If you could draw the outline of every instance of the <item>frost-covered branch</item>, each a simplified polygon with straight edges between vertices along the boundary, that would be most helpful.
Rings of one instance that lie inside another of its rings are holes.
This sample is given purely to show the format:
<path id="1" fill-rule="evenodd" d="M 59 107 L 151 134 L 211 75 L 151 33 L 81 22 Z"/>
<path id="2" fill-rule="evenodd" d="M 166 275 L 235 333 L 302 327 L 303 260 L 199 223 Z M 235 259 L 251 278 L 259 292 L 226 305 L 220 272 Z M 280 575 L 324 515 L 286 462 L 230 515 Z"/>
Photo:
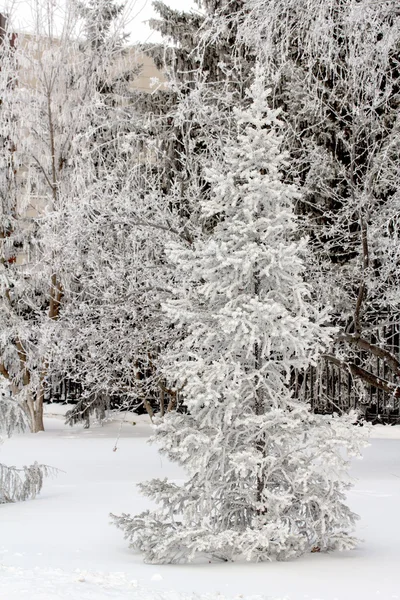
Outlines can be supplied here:
<path id="1" fill-rule="evenodd" d="M 0 463 L 0 504 L 24 501 L 35 498 L 40 492 L 43 486 L 44 478 L 54 474 L 56 470 L 48 466 L 39 464 L 36 461 L 33 465 L 26 466 L 21 469 L 6 466 Z"/>

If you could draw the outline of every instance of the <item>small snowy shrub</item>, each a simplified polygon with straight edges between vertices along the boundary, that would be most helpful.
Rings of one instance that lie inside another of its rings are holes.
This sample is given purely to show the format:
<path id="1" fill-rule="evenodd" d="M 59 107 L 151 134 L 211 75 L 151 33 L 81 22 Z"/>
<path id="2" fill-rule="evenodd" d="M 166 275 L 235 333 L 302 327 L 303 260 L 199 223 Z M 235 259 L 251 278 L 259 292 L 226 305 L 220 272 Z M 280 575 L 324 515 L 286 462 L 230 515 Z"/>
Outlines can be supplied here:
<path id="1" fill-rule="evenodd" d="M 281 172 L 286 162 L 281 150 L 281 126 L 277 112 L 269 109 L 262 76 L 257 74 L 249 95 L 249 108 L 236 111 L 237 133 L 227 142 L 223 157 L 209 168 L 207 174 L 212 193 L 202 207 L 204 219 L 217 218 L 218 224 L 208 235 L 189 246 L 180 241 L 169 248 L 169 259 L 175 266 L 183 283 L 165 309 L 183 334 L 182 340 L 164 356 L 165 372 L 182 391 L 187 412 L 170 414 L 157 424 L 154 439 L 163 454 L 184 467 L 190 478 L 182 485 L 158 479 L 140 485 L 142 492 L 161 506 L 132 518 L 125 514 L 113 518 L 134 547 L 143 552 L 148 563 L 187 562 L 201 555 L 224 560 L 284 560 L 310 552 L 353 548 L 357 542 L 351 533 L 356 517 L 345 504 L 347 458 L 358 454 L 363 442 L 363 429 L 354 425 L 354 417 L 317 416 L 307 406 L 293 398 L 288 385 L 292 368 L 305 369 L 330 342 L 332 329 L 326 326 L 326 314 L 319 313 L 310 302 L 308 288 L 303 279 L 304 268 L 301 256 L 306 242 L 295 241 L 296 220 L 293 208 L 299 191 L 282 181 Z"/>

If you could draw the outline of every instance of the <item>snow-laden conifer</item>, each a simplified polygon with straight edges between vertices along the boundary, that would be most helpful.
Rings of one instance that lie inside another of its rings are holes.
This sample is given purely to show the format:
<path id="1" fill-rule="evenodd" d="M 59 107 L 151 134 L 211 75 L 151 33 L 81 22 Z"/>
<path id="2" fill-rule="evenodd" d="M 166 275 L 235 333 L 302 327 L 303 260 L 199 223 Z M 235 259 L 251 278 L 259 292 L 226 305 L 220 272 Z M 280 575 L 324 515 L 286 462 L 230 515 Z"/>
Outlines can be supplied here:
<path id="1" fill-rule="evenodd" d="M 158 479 L 140 485 L 143 492 L 161 506 L 158 510 L 145 512 L 132 518 L 125 514 L 113 519 L 133 545 L 143 552 L 148 563 L 187 562 L 200 555 L 228 560 L 243 558 L 248 560 L 287 559 L 315 550 L 351 549 L 357 542 L 351 533 L 356 517 L 345 504 L 347 456 L 359 453 L 362 440 L 359 429 L 352 425 L 351 417 L 325 417 L 312 414 L 308 406 L 293 399 L 289 384 L 291 370 L 306 368 L 329 342 L 332 330 L 325 325 L 326 317 L 311 305 L 301 257 L 306 241 L 296 241 L 296 219 L 292 208 L 299 191 L 282 181 L 281 172 L 285 165 L 285 156 L 281 151 L 281 126 L 277 112 L 269 109 L 263 77 L 257 72 L 246 109 L 235 111 L 237 130 L 230 136 L 222 156 L 206 170 L 212 195 L 201 205 L 205 222 L 214 217 L 219 221 L 213 230 L 190 246 L 179 240 L 169 247 L 169 259 L 176 267 L 181 283 L 174 299 L 164 307 L 178 329 L 187 335 L 166 355 L 164 368 L 182 394 L 186 412 L 170 414 L 158 424 L 154 440 L 160 444 L 161 452 L 184 467 L 190 478 L 182 485 Z"/>

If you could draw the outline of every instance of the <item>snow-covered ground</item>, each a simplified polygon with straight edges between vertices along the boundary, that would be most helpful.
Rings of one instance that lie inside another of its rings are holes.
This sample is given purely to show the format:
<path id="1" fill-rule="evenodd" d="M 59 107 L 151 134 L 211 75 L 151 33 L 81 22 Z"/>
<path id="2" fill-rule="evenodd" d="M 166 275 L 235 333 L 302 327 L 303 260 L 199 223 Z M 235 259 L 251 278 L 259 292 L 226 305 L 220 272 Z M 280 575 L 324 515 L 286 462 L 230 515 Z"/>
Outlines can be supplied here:
<path id="1" fill-rule="evenodd" d="M 35 501 L 0 506 L 0 600 L 173 600 L 238 598 L 253 599 L 260 596 L 271 599 L 300 600 L 384 600 L 400 598 L 400 585 L 397 573 L 400 562 L 400 427 L 375 427 L 371 444 L 365 451 L 364 460 L 354 462 L 353 475 L 358 480 L 349 497 L 350 504 L 362 517 L 357 531 L 364 541 L 356 551 L 329 555 L 313 554 L 293 562 L 252 564 L 210 564 L 179 566 L 143 565 L 142 557 L 128 549 L 120 531 L 109 525 L 108 513 L 141 512 L 147 503 L 138 493 L 135 483 L 154 476 L 181 479 L 183 472 L 158 455 L 156 448 L 145 444 L 150 430 L 146 417 L 129 416 L 123 424 L 115 422 L 85 430 L 80 427 L 70 428 L 64 425 L 61 415 L 46 416 L 46 433 L 13 437 L 1 447 L 1 462 L 18 465 L 39 461 L 62 469 L 57 478 L 47 481 L 41 495 Z M 48 412 L 55 413 L 58 407 L 50 406 Z"/>

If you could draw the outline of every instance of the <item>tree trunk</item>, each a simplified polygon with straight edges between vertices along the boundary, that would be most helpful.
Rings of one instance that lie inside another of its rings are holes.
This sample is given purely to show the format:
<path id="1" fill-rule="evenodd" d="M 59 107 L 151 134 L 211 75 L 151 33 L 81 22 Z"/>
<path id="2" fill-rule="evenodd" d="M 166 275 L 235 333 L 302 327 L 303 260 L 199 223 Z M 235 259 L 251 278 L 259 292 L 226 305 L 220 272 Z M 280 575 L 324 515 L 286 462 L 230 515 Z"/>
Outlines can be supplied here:
<path id="1" fill-rule="evenodd" d="M 43 410 L 35 410 L 33 427 L 31 432 L 36 433 L 42 431 L 44 431 L 43 412 Z"/>
<path id="2" fill-rule="evenodd" d="M 26 412 L 28 416 L 29 420 L 29 425 L 31 433 L 36 433 L 40 431 L 44 431 L 43 412 L 44 389 L 42 386 L 37 395 L 35 401 L 30 392 L 26 402 Z"/>
<path id="3" fill-rule="evenodd" d="M 256 398 L 255 399 L 255 414 L 259 416 L 263 415 L 265 411 L 264 396 L 262 386 L 260 386 L 260 373 L 262 365 L 262 351 L 260 343 L 256 342 L 254 345 L 254 356 L 255 378 L 255 382 L 254 380 Z M 257 474 L 257 492 L 256 496 L 257 502 L 261 503 L 263 499 L 263 494 L 265 487 L 265 474 L 263 469 Z M 256 450 L 260 453 L 264 459 L 266 455 L 265 444 L 265 439 L 264 436 L 258 439 L 256 443 Z M 254 276 L 254 292 L 256 297 L 259 298 L 261 285 L 259 271 Z M 259 515 L 264 513 L 264 509 L 259 509 L 258 511 Z"/>
<path id="4" fill-rule="evenodd" d="M 160 391 L 160 416 L 163 417 L 165 413 L 165 393 L 164 388 L 161 388 Z"/>
<path id="5" fill-rule="evenodd" d="M 39 390 L 37 394 L 34 410 L 34 434 L 40 431 L 44 431 L 43 412 L 44 390 L 43 383 L 41 380 Z"/>

